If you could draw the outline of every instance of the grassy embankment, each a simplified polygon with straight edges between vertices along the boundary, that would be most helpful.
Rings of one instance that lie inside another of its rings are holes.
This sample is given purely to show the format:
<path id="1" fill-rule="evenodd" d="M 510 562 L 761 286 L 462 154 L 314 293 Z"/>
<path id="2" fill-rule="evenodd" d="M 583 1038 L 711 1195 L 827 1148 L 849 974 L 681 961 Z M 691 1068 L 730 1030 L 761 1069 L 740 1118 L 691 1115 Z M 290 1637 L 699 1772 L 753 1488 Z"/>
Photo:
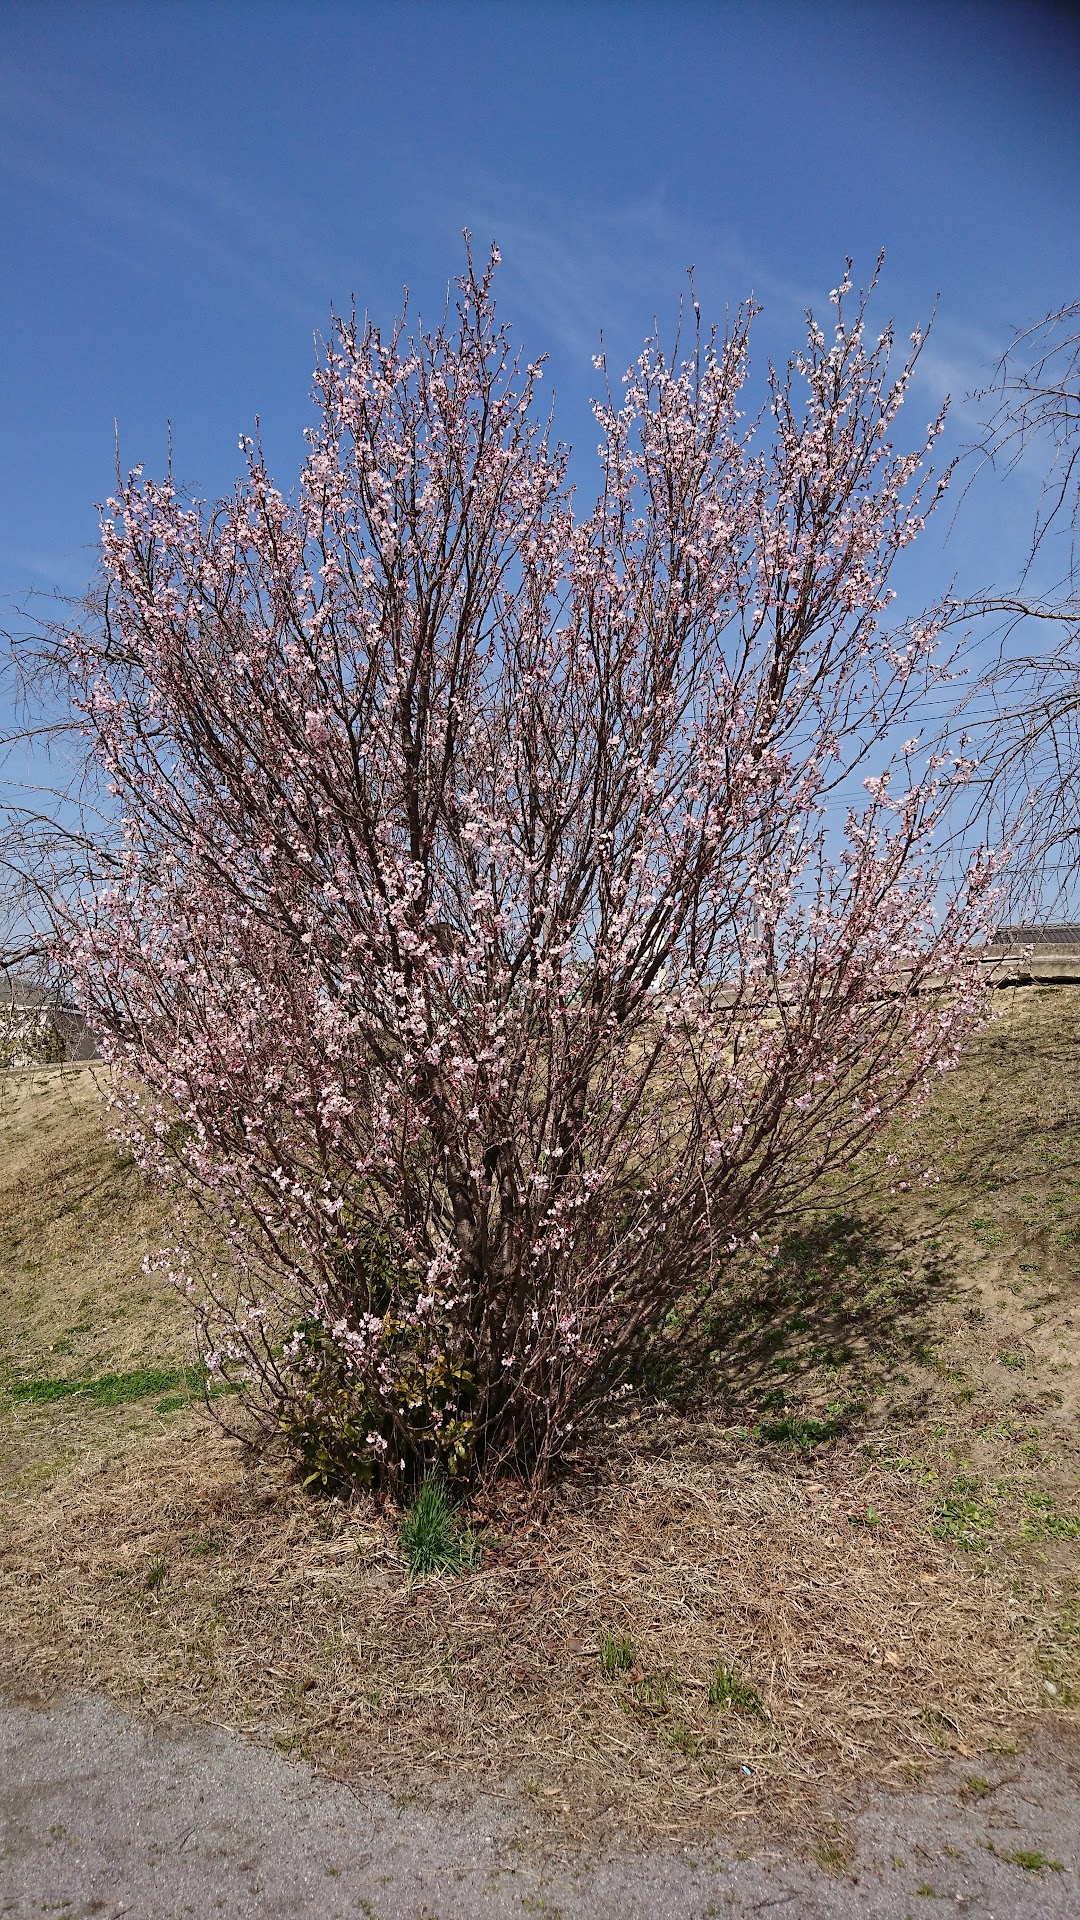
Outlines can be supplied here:
<path id="1" fill-rule="evenodd" d="M 5 1506 L 0 1581 L 6 1681 L 27 1696 L 66 1682 L 101 1687 L 120 1700 L 227 1722 L 342 1773 L 416 1791 L 442 1777 L 520 1795 L 532 1818 L 567 1832 L 697 1833 L 734 1815 L 805 1821 L 821 1787 L 912 1778 L 943 1755 L 1012 1751 L 1037 1713 L 1075 1718 L 1080 1699 L 1080 1497 L 1076 1414 L 1080 1371 L 1080 991 L 1026 989 L 999 996 L 1003 1011 L 923 1117 L 901 1133 L 897 1187 L 789 1238 L 777 1265 L 734 1275 L 713 1304 L 699 1368 L 680 1383 L 658 1346 L 648 1391 L 570 1468 L 542 1524 L 505 1511 L 469 1516 L 488 1536 L 471 1571 L 410 1584 L 397 1542 L 398 1516 L 304 1495 L 284 1460 L 255 1462 L 217 1429 L 200 1404 L 185 1306 L 141 1275 L 141 1255 L 167 1232 L 167 1211 L 106 1142 L 91 1069 L 8 1075 L 0 1107 L 0 1458 Z"/>

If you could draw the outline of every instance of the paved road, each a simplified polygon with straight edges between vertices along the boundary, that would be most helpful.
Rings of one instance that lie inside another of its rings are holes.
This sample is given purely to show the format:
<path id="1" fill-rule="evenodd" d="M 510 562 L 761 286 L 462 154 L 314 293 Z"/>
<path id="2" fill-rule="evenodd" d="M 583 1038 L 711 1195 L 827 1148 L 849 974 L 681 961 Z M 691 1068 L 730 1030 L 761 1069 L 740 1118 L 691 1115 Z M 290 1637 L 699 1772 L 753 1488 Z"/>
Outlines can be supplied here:
<path id="1" fill-rule="evenodd" d="M 994 1785 L 974 1804 L 955 1791 L 963 1774 L 938 1782 L 933 1791 L 883 1796 L 843 1819 L 856 1844 L 851 1871 L 837 1878 L 776 1851 L 740 1861 L 735 1840 L 718 1850 L 631 1852 L 584 1862 L 521 1848 L 506 1804 L 481 1798 L 470 1811 L 419 1811 L 371 1789 L 352 1790 L 228 1733 L 177 1722 L 150 1724 L 130 1719 L 100 1698 L 83 1695 L 38 1708 L 0 1700 L 0 1914 L 102 1920 L 215 1920 L 476 1920 L 532 1915 L 561 1920 L 705 1920 L 706 1916 L 768 1915 L 770 1920 L 918 1920 L 946 1912 L 993 1920 L 1080 1916 L 1080 1736 L 1045 1733 L 1028 1758 L 981 1762 L 978 1769 Z M 1047 1855 L 1063 1867 L 1033 1871 L 1004 1857 L 1022 1851 Z"/>

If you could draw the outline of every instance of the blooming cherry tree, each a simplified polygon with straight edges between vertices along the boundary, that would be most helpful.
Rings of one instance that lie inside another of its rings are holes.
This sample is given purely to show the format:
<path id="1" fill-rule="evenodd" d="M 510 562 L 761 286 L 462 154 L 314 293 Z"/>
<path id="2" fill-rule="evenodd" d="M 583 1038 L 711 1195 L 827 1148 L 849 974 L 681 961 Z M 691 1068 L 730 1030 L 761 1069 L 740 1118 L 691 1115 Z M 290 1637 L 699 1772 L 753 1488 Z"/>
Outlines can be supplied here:
<path id="1" fill-rule="evenodd" d="M 652 1327 L 732 1249 L 792 1212 L 953 1062 L 984 1001 L 966 950 L 991 911 L 992 866 L 982 859 L 946 900 L 930 841 L 967 762 L 887 745 L 936 670 L 936 620 L 888 630 L 889 572 L 941 491 L 924 468 L 940 419 L 912 452 L 891 438 L 921 343 L 890 373 L 891 335 L 867 336 L 866 301 L 839 287 L 829 337 L 815 324 L 752 423 L 741 412 L 753 308 L 743 307 L 722 339 L 695 332 L 688 354 L 651 339 L 620 389 L 599 402 L 601 494 L 590 514 L 576 512 L 565 460 L 533 404 L 541 366 L 521 366 L 493 307 L 493 259 L 462 276 L 453 312 L 435 334 L 340 322 L 316 374 L 318 411 L 296 494 L 282 496 L 252 441 L 235 495 L 209 512 L 136 471 L 103 519 L 104 613 L 66 639 L 76 698 L 120 827 L 104 885 L 53 901 L 54 945 L 114 1063 L 117 1122 L 146 1171 L 186 1196 L 186 1229 L 161 1260 L 192 1296 L 207 1360 L 267 1426 L 283 1428 L 315 1476 L 400 1489 L 434 1465 L 464 1479 L 508 1467 L 541 1480 L 583 1422 L 626 1386 Z"/>

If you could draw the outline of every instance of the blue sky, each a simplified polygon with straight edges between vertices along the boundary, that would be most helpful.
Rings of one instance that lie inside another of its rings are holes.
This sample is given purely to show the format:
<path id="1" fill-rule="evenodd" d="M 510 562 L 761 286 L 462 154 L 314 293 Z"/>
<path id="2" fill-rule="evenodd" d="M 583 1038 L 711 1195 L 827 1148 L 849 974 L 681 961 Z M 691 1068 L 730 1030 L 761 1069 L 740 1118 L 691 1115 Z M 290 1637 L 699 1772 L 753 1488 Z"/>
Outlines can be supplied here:
<path id="1" fill-rule="evenodd" d="M 205 496 L 225 491 L 238 467 L 237 438 L 259 414 L 272 469 L 287 488 L 301 456 L 316 332 L 351 298 L 389 322 L 407 282 L 421 311 L 436 315 L 462 258 L 461 228 L 502 248 L 502 306 L 531 354 L 548 350 L 561 436 L 591 450 L 592 356 L 603 328 L 612 362 L 628 360 L 655 314 L 670 329 L 690 263 L 707 318 L 753 290 L 765 304 L 757 352 L 787 355 L 807 304 L 823 307 L 849 253 L 865 279 L 881 245 L 888 256 L 878 310 L 905 334 L 940 304 L 911 420 L 918 432 L 947 389 L 959 398 L 978 384 L 1014 328 L 1080 292 L 1080 29 L 1072 9 L 1018 4 L 739 4 L 614 0 L 397 0 L 396 4 L 101 3 L 0 5 L 0 603 L 5 613 L 30 590 L 80 591 L 94 566 L 95 504 L 110 488 L 115 420 L 123 463 L 162 469 L 170 420 L 178 475 Z M 1008 487 L 981 477 L 942 551 L 943 526 L 914 568 L 912 591 L 1001 580 L 1020 563 L 1037 476 L 1021 472 Z"/>

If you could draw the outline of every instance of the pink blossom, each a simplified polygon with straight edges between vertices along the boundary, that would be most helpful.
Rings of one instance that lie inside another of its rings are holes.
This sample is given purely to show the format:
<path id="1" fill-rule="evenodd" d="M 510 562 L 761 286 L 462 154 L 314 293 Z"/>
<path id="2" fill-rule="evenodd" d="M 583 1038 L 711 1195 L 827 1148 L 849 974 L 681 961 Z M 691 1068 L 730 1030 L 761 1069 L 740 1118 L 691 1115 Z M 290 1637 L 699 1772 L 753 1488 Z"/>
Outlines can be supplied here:
<path id="1" fill-rule="evenodd" d="M 654 1324 L 724 1259 L 800 1209 L 818 1177 L 851 1163 L 891 1114 L 920 1102 L 983 1014 L 985 991 L 968 949 L 994 915 L 995 862 L 982 856 L 950 895 L 934 860 L 933 832 L 975 764 L 963 751 L 914 767 L 915 737 L 891 763 L 879 744 L 935 680 L 939 616 L 890 632 L 893 565 L 939 497 L 924 460 L 938 424 L 908 453 L 892 445 L 919 344 L 890 372 L 891 334 L 870 345 L 846 275 L 830 342 L 814 322 L 756 421 L 743 406 L 753 308 L 679 359 L 650 338 L 620 391 L 597 402 L 602 487 L 591 514 L 576 513 L 565 458 L 532 405 L 540 363 L 521 369 L 493 309 L 493 263 L 461 278 L 456 322 L 430 335 L 341 321 L 316 373 L 317 417 L 296 494 L 278 492 L 250 439 L 237 492 L 210 513 L 135 472 L 102 517 L 110 629 L 79 628 L 67 642 L 76 702 L 119 815 L 118 849 L 97 889 L 52 900 L 54 944 L 115 1067 L 115 1125 L 150 1176 L 184 1195 L 190 1231 L 168 1265 L 194 1297 L 207 1364 L 232 1379 L 269 1431 L 283 1424 L 302 1451 L 321 1422 L 346 1473 L 394 1484 L 439 1461 L 462 1477 L 508 1464 L 542 1477 L 574 1428 L 622 1394 Z M 854 774 L 859 797 L 830 831 L 829 796 Z M 229 1252 L 208 1271 L 199 1212 Z"/>

